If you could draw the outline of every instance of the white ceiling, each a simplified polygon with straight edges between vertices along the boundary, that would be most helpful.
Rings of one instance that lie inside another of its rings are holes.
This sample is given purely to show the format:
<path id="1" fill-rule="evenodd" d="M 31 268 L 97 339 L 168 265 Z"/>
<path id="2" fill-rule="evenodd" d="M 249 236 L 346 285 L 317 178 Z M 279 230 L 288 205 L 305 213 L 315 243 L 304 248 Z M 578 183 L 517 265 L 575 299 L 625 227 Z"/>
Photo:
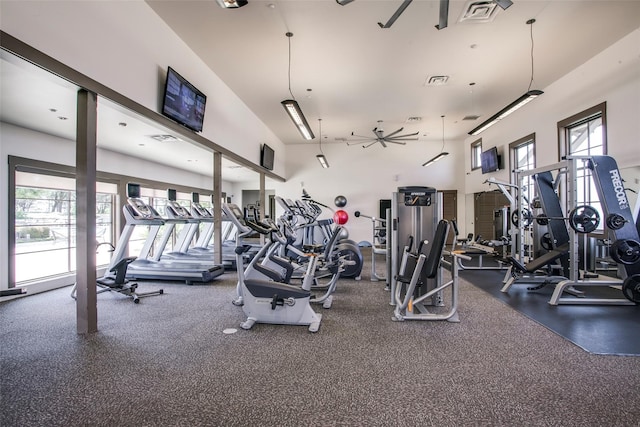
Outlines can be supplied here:
<path id="1" fill-rule="evenodd" d="M 384 121 L 385 134 L 404 126 L 406 132 L 420 132 L 421 140 L 442 141 L 442 115 L 446 115 L 445 138 L 462 139 L 478 124 L 527 91 L 531 78 L 531 32 L 533 28 L 534 87 L 541 90 L 639 26 L 640 1 L 577 1 L 513 0 L 513 5 L 504 11 L 498 7 L 492 21 L 485 23 L 457 22 L 471 2 L 450 0 L 447 29 L 437 30 L 440 0 L 414 0 L 390 28 L 380 29 L 378 22 L 386 23 L 403 2 L 399 1 L 356 0 L 342 7 L 333 0 L 249 0 L 248 5 L 237 9 L 223 9 L 214 1 L 146 1 L 153 9 L 263 121 L 286 144 L 305 142 L 279 104 L 290 96 L 288 86 L 288 30 L 295 35 L 291 38 L 291 88 L 313 130 L 317 135 L 318 119 L 322 119 L 323 142 L 342 142 L 352 134 L 369 135 L 379 119 Z M 432 76 L 449 76 L 444 86 L 426 86 L 425 81 Z M 480 115 L 477 121 L 462 121 L 467 115 Z M 420 123 L 407 123 L 408 117 L 423 117 Z M 492 1 L 483 1 L 484 6 L 493 6 Z M 536 18 L 532 28 L 526 21 Z"/>
<path id="2" fill-rule="evenodd" d="M 71 83 L 4 51 L 0 51 L 0 120 L 9 123 L 72 141 L 76 139 L 76 111 L 78 87 Z M 157 140 L 150 137 L 160 135 L 171 135 L 176 134 L 102 97 L 98 97 L 98 144 L 100 148 L 209 176 L 213 174 L 213 154 L 186 140 Z M 225 180 L 231 182 L 258 182 L 259 174 L 228 159 L 222 158 L 222 172 Z"/>
<path id="3" fill-rule="evenodd" d="M 450 0 L 449 27 L 437 31 L 439 0 L 414 0 L 391 28 L 381 29 L 377 22 L 387 23 L 402 1 L 356 0 L 342 7 L 333 0 L 262 1 L 250 0 L 247 6 L 233 10 L 220 9 L 215 0 L 147 1 L 153 9 L 265 123 L 286 145 L 304 142 L 279 103 L 290 97 L 288 85 L 288 48 L 291 41 L 291 89 L 317 135 L 318 118 L 322 118 L 323 142 L 345 144 L 352 134 L 369 135 L 380 119 L 387 134 L 403 126 L 406 133 L 418 132 L 422 141 L 440 142 L 442 137 L 442 115 L 446 115 L 445 139 L 463 139 L 472 128 L 529 89 L 531 74 L 531 28 L 533 32 L 534 89 L 544 88 L 639 26 L 640 1 L 579 1 L 513 0 L 513 5 L 504 11 L 499 8 L 490 23 L 458 23 L 469 2 Z M 2 52 L 0 66 L 0 120 L 74 140 L 76 87 Z M 210 154 L 185 141 L 165 143 L 152 140 L 149 135 L 172 133 L 100 99 L 99 145 L 106 149 L 211 175 Z M 257 174 L 224 159 L 223 178 L 229 181 L 257 180 Z M 449 76 L 446 84 L 438 86 L 424 85 L 430 76 Z M 468 115 L 480 115 L 478 121 L 461 120 Z M 407 122 L 408 117 L 422 117 L 420 122 Z M 128 125 L 104 127 L 105 122 Z M 287 31 L 295 33 L 290 40 L 284 35 Z M 535 17 L 533 28 L 525 22 Z M 188 69 L 178 71 L 188 78 Z"/>

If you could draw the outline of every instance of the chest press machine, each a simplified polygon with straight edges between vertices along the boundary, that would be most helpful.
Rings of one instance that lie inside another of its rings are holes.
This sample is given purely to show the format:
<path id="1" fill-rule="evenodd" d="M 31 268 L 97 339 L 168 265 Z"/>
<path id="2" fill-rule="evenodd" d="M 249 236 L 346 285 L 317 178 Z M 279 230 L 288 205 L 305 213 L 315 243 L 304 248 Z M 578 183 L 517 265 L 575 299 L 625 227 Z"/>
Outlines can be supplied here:
<path id="1" fill-rule="evenodd" d="M 458 298 L 458 265 L 456 261 L 448 262 L 443 259 L 445 245 L 450 226 L 448 221 L 440 219 L 441 211 L 438 194 L 435 188 L 427 187 L 401 187 L 392 195 L 391 218 L 391 305 L 395 306 L 392 321 L 415 320 L 445 320 L 451 322 L 459 322 L 457 310 Z M 410 252 L 412 244 L 406 245 L 400 256 L 399 241 L 422 242 L 415 253 Z M 451 267 L 451 280 L 443 282 L 443 270 L 446 265 Z M 451 297 L 447 301 L 443 294 L 448 287 L 451 291 Z M 422 252 L 426 241 L 430 242 L 428 255 Z M 459 257 L 471 259 L 462 254 L 450 253 L 454 258 Z"/>

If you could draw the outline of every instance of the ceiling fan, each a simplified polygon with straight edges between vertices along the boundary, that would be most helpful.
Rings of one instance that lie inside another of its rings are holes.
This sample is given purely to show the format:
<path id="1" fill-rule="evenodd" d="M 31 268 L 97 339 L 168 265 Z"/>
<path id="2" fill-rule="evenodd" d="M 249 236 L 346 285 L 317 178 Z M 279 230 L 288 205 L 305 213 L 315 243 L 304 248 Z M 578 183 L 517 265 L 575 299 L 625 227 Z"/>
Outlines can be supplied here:
<path id="1" fill-rule="evenodd" d="M 419 139 L 415 136 L 419 134 L 419 132 L 401 135 L 397 134 L 403 131 L 402 127 L 387 135 L 384 135 L 384 130 L 382 127 L 382 120 L 377 120 L 378 126 L 372 130 L 374 136 L 370 137 L 356 134 L 352 132 L 351 136 L 357 137 L 359 139 L 352 139 L 347 141 L 347 145 L 352 145 L 359 144 L 363 142 L 369 142 L 361 146 L 366 149 L 376 143 L 380 143 L 385 148 L 387 147 L 386 143 L 392 143 L 401 145 L 405 145 L 407 141 L 415 141 Z"/>

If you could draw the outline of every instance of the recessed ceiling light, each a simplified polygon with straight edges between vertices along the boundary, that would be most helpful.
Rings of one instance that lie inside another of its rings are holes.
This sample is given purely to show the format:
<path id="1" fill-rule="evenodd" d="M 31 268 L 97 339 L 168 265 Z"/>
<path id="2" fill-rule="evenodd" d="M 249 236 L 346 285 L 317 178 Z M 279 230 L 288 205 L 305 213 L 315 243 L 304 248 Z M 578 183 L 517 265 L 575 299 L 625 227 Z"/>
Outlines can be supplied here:
<path id="1" fill-rule="evenodd" d="M 67 117 L 63 116 L 58 116 L 58 119 L 63 120 L 63 121 L 68 119 Z"/>

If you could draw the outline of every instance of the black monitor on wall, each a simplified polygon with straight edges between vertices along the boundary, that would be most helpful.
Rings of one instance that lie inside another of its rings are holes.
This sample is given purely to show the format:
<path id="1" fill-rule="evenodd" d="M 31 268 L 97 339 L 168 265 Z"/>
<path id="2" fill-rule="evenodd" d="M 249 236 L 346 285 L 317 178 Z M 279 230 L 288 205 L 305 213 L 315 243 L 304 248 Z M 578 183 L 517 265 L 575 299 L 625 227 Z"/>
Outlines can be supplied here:
<path id="1" fill-rule="evenodd" d="M 202 132 L 206 100 L 206 96 L 169 66 L 167 73 L 167 77 L 163 97 L 162 114 L 169 118 L 190 129 L 197 132 Z"/>
<path id="2" fill-rule="evenodd" d="M 261 150 L 260 165 L 268 170 L 273 170 L 274 166 L 274 158 L 275 154 L 273 149 L 266 144 L 263 144 Z"/>
<path id="3" fill-rule="evenodd" d="M 493 147 L 481 153 L 481 168 L 483 174 L 497 171 L 500 169 L 499 162 L 500 158 L 497 151 L 497 147 Z"/>

